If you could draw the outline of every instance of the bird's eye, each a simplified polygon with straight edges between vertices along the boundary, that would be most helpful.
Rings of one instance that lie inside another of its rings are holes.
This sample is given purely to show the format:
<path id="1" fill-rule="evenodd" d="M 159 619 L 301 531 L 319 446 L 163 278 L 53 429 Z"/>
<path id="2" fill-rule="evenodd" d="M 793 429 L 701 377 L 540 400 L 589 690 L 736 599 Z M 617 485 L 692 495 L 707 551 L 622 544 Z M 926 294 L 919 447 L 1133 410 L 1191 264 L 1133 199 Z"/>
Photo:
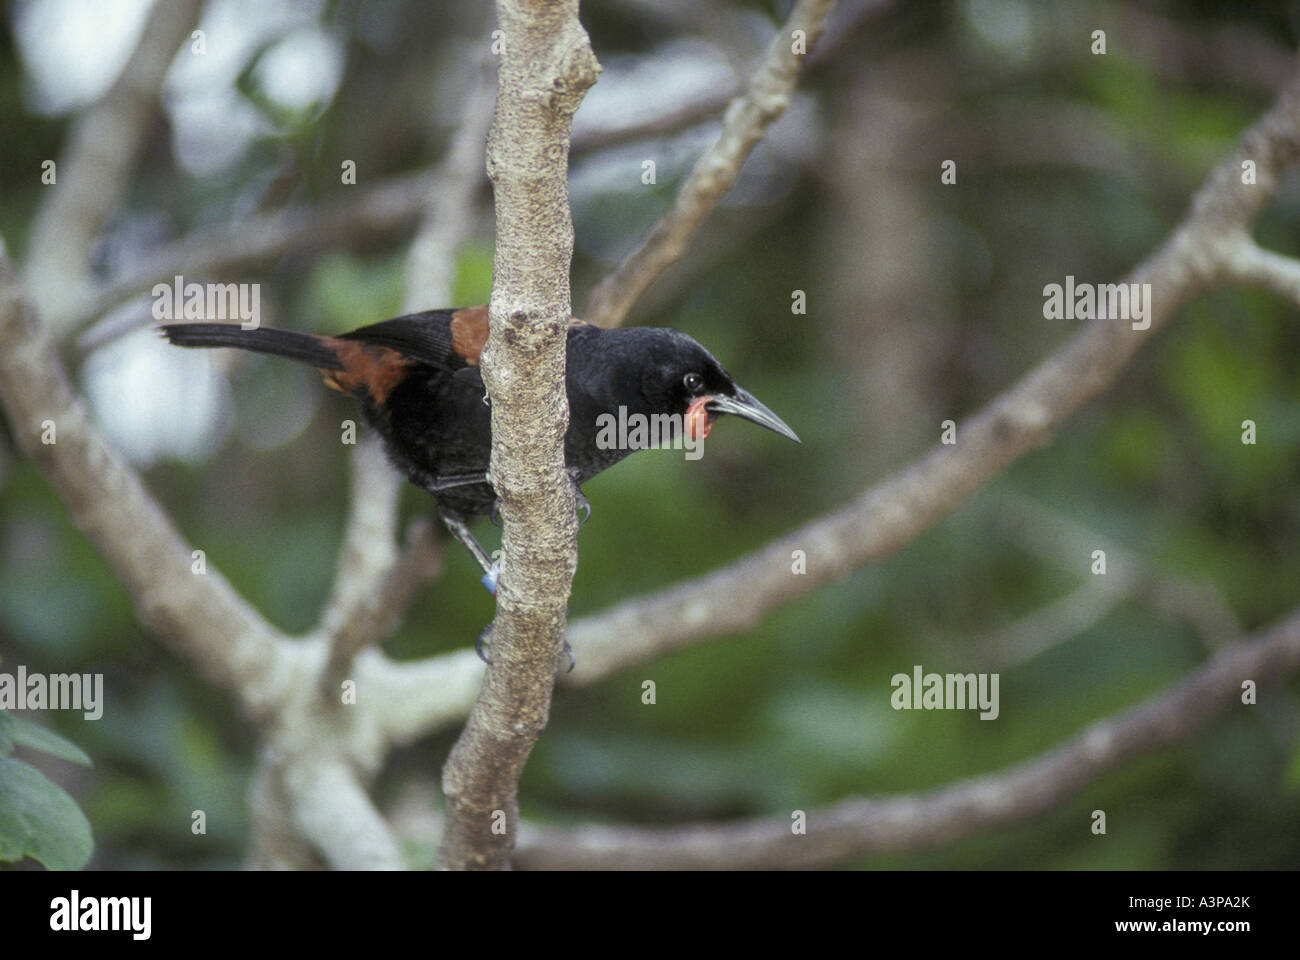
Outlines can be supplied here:
<path id="1" fill-rule="evenodd" d="M 697 373 L 692 372 L 686 374 L 683 380 L 683 384 L 688 392 L 695 393 L 702 389 L 703 385 L 702 377 Z"/>

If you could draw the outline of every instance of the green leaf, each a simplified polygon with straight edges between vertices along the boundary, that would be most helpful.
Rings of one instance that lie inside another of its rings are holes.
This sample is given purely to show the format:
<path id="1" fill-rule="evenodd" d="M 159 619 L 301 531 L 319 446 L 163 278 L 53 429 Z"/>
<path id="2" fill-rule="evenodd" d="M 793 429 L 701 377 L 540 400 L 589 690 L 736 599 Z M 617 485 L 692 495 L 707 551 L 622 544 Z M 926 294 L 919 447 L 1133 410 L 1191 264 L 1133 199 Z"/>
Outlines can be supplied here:
<path id="1" fill-rule="evenodd" d="M 93 851 L 93 839 L 89 822 L 73 800 L 65 791 L 27 763 L 13 758 L 0 759 L 0 861 L 17 861 L 28 855 L 52 870 L 80 869 L 88 862 Z"/>
<path id="2" fill-rule="evenodd" d="M 93 766 L 91 758 L 76 745 L 57 734 L 21 717 L 9 717 L 13 727 L 10 733 L 11 739 L 18 745 L 85 766 Z"/>

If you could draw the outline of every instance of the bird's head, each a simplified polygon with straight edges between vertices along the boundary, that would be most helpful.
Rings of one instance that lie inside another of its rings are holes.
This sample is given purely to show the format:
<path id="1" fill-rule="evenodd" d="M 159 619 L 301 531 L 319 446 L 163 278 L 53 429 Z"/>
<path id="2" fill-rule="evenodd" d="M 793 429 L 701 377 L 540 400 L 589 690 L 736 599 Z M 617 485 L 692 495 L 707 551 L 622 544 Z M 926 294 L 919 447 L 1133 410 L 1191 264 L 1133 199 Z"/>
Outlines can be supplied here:
<path id="1" fill-rule="evenodd" d="M 797 442 L 800 438 L 784 421 L 737 383 L 705 348 L 686 334 L 667 328 L 640 328 L 641 332 L 652 338 L 642 366 L 642 392 L 654 409 L 684 416 L 683 426 L 692 439 L 702 439 L 707 436 L 719 415 L 730 414 L 744 418 Z"/>

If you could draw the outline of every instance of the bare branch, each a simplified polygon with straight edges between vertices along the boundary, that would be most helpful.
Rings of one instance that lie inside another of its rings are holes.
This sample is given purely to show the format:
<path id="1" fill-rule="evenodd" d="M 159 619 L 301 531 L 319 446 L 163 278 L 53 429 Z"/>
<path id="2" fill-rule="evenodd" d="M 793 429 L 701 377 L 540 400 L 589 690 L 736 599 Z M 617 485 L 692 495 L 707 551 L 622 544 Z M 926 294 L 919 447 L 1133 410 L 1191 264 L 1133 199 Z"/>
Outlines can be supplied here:
<path id="1" fill-rule="evenodd" d="M 286 763 L 283 780 L 294 824 L 301 835 L 318 849 L 332 868 L 340 870 L 400 870 L 406 867 L 395 837 L 361 785 L 354 770 L 342 761 L 311 757 L 305 760 L 293 759 Z"/>
<path id="2" fill-rule="evenodd" d="M 351 639 L 340 639 L 345 624 L 354 620 L 357 608 L 364 606 L 395 561 L 397 552 L 394 541 L 402 479 L 389 465 L 384 455 L 381 442 L 376 434 L 365 434 L 356 446 L 350 459 L 349 512 L 334 584 L 322 616 L 319 630 L 338 644 L 349 645 Z"/>
<path id="3" fill-rule="evenodd" d="M 214 278 L 247 264 L 260 262 L 296 249 L 316 249 L 333 244 L 352 244 L 414 226 L 426 199 L 439 181 L 439 172 L 426 170 L 385 181 L 359 194 L 320 208 L 291 208 L 265 213 L 192 234 L 151 254 L 124 275 L 83 300 L 75 312 L 75 323 L 81 324 L 138 295 L 148 292 L 158 282 L 170 283 L 176 275 L 210 276 Z M 101 324 L 88 330 L 77 342 L 82 351 L 92 349 L 154 321 L 149 310 L 143 307 L 136 316 L 127 316 L 110 325 Z"/>
<path id="4" fill-rule="evenodd" d="M 321 675 L 322 693 L 331 700 L 357 652 L 380 640 L 396 626 L 421 586 L 435 575 L 440 564 L 440 549 L 426 518 L 420 518 L 412 524 L 404 550 L 399 554 L 393 542 L 402 480 L 388 465 L 377 437 L 368 435 L 356 448 L 351 459 L 350 510 L 335 583 L 316 633 L 328 639 L 331 654 Z"/>
<path id="5" fill-rule="evenodd" d="M 253 716 L 263 715 L 283 694 L 273 669 L 280 637 L 205 559 L 199 561 L 143 485 L 138 475 L 109 448 L 71 389 L 47 335 L 23 301 L 8 261 L 0 254 L 0 339 L 6 346 L 0 353 L 0 392 L 18 444 L 40 466 L 66 506 L 77 527 L 91 539 L 134 600 L 140 618 L 159 638 L 196 664 L 209 679 L 233 692 Z"/>
<path id="6" fill-rule="evenodd" d="M 958 444 L 936 446 L 920 460 L 864 492 L 857 500 L 801 527 L 731 565 L 651 595 L 634 598 L 610 610 L 572 622 L 568 639 L 578 652 L 576 672 L 565 680 L 590 683 L 624 666 L 659 656 L 706 637 L 730 634 L 751 628 L 770 612 L 895 551 L 965 503 L 976 489 L 1024 453 L 1049 442 L 1058 425 L 1113 382 L 1139 348 L 1162 328 L 1186 301 L 1227 274 L 1225 253 L 1274 193 L 1279 176 L 1300 156 L 1300 77 L 1295 77 L 1266 114 L 1244 136 L 1235 155 L 1215 169 L 1194 198 L 1189 213 L 1161 247 L 1122 282 L 1151 285 L 1149 327 L 1135 330 L 1127 320 L 1106 319 L 1089 322 L 1070 341 L 958 428 Z M 1245 158 L 1257 162 L 1257 184 L 1243 185 L 1239 175 Z M 793 551 L 803 551 L 808 561 L 805 575 L 792 574 Z"/>
<path id="7" fill-rule="evenodd" d="M 740 92 L 738 87 L 730 85 L 721 88 L 703 91 L 693 99 L 677 99 L 664 104 L 663 110 L 630 123 L 622 122 L 599 125 L 588 123 L 575 126 L 571 147 L 573 153 L 584 153 L 672 134 L 715 118 Z"/>
<path id="8" fill-rule="evenodd" d="M 517 824 L 516 787 L 520 773 L 548 715 L 557 654 L 564 635 L 565 610 L 577 561 L 575 500 L 564 466 L 563 442 L 568 419 L 565 385 L 565 348 L 571 312 L 569 278 L 574 236 L 567 191 L 567 154 L 573 114 L 600 70 L 579 19 L 577 0 L 498 0 L 496 8 L 504 45 L 496 110 L 488 143 L 488 169 L 495 191 L 497 226 L 489 339 L 482 357 L 483 378 L 492 406 L 491 482 L 502 504 L 504 553 L 492 640 L 492 662 L 467 724 L 442 771 L 447 814 L 439 862 L 448 869 L 506 867 Z"/>
<path id="9" fill-rule="evenodd" d="M 246 863 L 248 869 L 271 870 L 318 870 L 324 865 L 319 853 L 299 835 L 292 818 L 289 799 L 285 793 L 278 767 L 282 759 L 277 750 L 264 744 L 259 751 L 248 789 L 248 804 L 251 822 L 251 838 Z"/>
<path id="10" fill-rule="evenodd" d="M 358 689 L 364 691 L 365 701 L 383 705 L 375 720 L 387 742 L 399 745 L 411 742 L 431 732 L 461 722 L 469 712 L 482 685 L 484 665 L 469 648 L 413 662 L 395 662 L 376 649 L 364 650 L 355 660 Z"/>
<path id="11" fill-rule="evenodd" d="M 1059 747 L 999 774 L 977 777 L 930 793 L 877 799 L 855 798 L 809 814 L 807 835 L 793 835 L 788 815 L 724 825 L 701 825 L 663 829 L 592 827 L 572 831 L 528 827 L 514 858 L 518 867 L 540 869 L 728 869 L 803 868 L 826 866 L 869 855 L 933 847 L 1000 824 L 1023 821 L 1057 805 L 1105 773 L 1134 758 L 1188 738 L 1208 720 L 1239 702 L 1243 682 L 1273 683 L 1300 667 L 1300 613 L 1299 609 L 1257 636 L 1254 642 L 1225 651 L 1179 685 L 1115 717 L 1099 721 Z"/>
<path id="12" fill-rule="evenodd" d="M 992 662 L 1003 670 L 1024 663 L 1052 648 L 1075 638 L 1103 619 L 1128 598 L 1133 585 L 1121 577 L 1114 580 L 1103 578 L 1077 586 L 1069 593 L 1045 603 L 997 628 L 976 633 L 962 648 L 973 653 L 980 662 Z"/>
<path id="13" fill-rule="evenodd" d="M 161 0 L 151 7 L 136 47 L 118 78 L 101 100 L 76 120 L 56 167 L 57 183 L 48 188 L 47 199 L 35 220 L 25 274 L 27 290 L 56 337 L 67 325 L 69 314 L 92 287 L 89 262 L 92 242 L 120 205 L 131 172 L 146 141 L 157 107 L 162 81 L 180 45 L 198 20 L 203 0 Z"/>
<path id="14" fill-rule="evenodd" d="M 346 615 L 332 632 L 326 627 L 326 635 L 331 638 L 330 658 L 321 676 L 324 692 L 332 697 L 355 657 L 366 647 L 383 639 L 395 629 L 423 586 L 436 577 L 441 567 L 441 546 L 427 517 L 419 517 L 410 524 L 404 549 L 389 565 L 374 570 L 379 576 L 368 580 L 370 591 L 359 596 L 344 611 Z"/>
<path id="15" fill-rule="evenodd" d="M 1225 277 L 1234 282 L 1267 290 L 1287 300 L 1293 305 L 1300 305 L 1300 260 L 1260 248 L 1244 230 L 1224 237 L 1222 243 L 1223 262 L 1222 266 Z"/>
<path id="16" fill-rule="evenodd" d="M 795 52 L 794 32 L 802 30 L 808 52 L 813 49 L 835 0 L 798 0 L 786 24 L 773 40 L 746 93 L 728 107 L 719 140 L 700 158 L 681 188 L 672 208 L 651 232 L 646 241 L 593 289 L 584 318 L 601 326 L 619 326 L 635 302 L 661 273 L 682 257 L 691 237 L 738 175 L 742 165 L 767 128 L 785 110 L 793 94 L 804 53 Z"/>

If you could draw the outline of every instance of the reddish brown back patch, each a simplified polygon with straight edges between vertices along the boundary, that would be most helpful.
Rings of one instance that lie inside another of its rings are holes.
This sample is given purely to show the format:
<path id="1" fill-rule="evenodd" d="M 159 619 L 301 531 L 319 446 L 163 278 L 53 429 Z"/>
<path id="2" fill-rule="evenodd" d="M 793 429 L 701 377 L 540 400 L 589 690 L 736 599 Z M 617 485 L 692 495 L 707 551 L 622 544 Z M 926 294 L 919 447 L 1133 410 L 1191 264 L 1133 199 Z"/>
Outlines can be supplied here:
<path id="1" fill-rule="evenodd" d="M 452 338 L 452 349 L 464 359 L 469 366 L 478 366 L 479 358 L 489 336 L 488 306 L 478 306 L 454 311 L 449 325 Z"/>
<path id="2" fill-rule="evenodd" d="M 352 394 L 362 387 L 366 389 L 375 404 L 384 405 L 390 394 L 405 378 L 410 367 L 417 361 L 387 347 L 363 344 L 345 340 L 331 340 L 330 345 L 345 368 L 340 371 L 323 371 L 326 383 L 330 386 Z"/>

